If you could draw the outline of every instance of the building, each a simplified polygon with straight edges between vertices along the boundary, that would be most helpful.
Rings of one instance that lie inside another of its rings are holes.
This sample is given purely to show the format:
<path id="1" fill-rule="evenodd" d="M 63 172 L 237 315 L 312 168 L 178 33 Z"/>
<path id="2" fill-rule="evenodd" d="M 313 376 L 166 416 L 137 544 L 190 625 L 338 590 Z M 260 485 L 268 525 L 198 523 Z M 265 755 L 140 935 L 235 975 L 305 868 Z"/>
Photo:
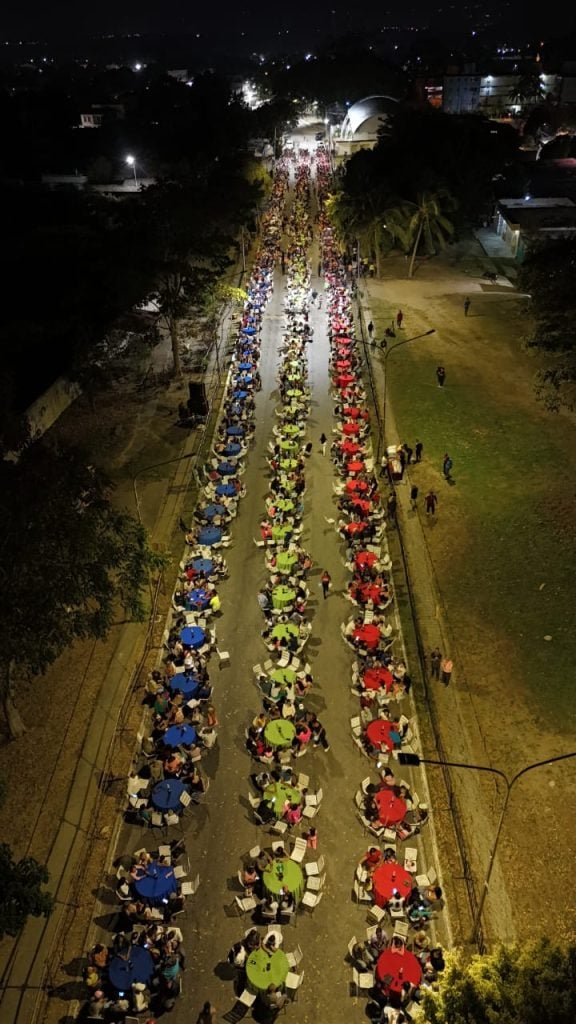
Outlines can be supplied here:
<path id="1" fill-rule="evenodd" d="M 519 262 L 523 260 L 532 239 L 576 237 L 576 203 L 567 197 L 526 197 L 522 198 L 503 198 L 498 201 L 493 222 L 493 228 L 509 249 L 511 256 Z"/>
<path id="2" fill-rule="evenodd" d="M 123 119 L 125 115 L 125 108 L 124 104 L 92 104 L 89 112 L 80 114 L 80 128 L 100 128 L 102 124 Z"/>
<path id="3" fill-rule="evenodd" d="M 528 76 L 519 72 L 511 73 L 507 69 L 501 73 L 497 71 L 485 74 L 478 71 L 473 63 L 460 69 L 454 67 L 448 68 L 443 84 L 442 109 L 448 113 L 480 113 L 490 117 L 498 117 L 508 113 L 517 114 L 521 111 L 522 103 L 515 95 L 518 85 Z M 561 75 L 540 73 L 538 77 L 543 95 L 551 95 L 556 99 L 561 99 L 564 87 L 564 80 Z M 573 86 L 567 81 L 565 95 L 571 95 Z"/>

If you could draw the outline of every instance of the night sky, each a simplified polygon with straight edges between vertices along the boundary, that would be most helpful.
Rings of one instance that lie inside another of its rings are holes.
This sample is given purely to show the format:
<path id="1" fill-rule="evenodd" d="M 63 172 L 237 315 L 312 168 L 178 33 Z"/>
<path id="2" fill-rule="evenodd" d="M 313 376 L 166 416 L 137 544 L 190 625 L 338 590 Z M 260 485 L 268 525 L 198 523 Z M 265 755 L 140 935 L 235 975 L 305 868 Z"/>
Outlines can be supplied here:
<path id="1" fill-rule="evenodd" d="M 22 3 L 17 0 L 3 0 L 0 16 L 0 38 L 13 40 L 15 35 L 27 39 L 79 38 L 98 33 L 202 33 L 208 45 L 219 36 L 229 36 L 244 32 L 244 38 L 253 34 L 255 43 L 267 38 L 271 45 L 281 43 L 283 35 L 301 40 L 327 34 L 339 35 L 356 30 L 363 32 L 396 25 L 426 28 L 435 33 L 493 26 L 503 23 L 523 29 L 529 24 L 536 35 L 551 37 L 574 26 L 574 5 L 560 0 L 550 0 L 544 5 L 536 0 L 412 0 L 405 4 L 397 0 L 366 0 L 361 4 L 339 5 L 332 0 L 289 0 L 283 3 L 260 0 L 235 3 L 231 0 L 199 4 L 196 0 L 104 0 L 79 3 L 75 0 L 34 0 Z"/>

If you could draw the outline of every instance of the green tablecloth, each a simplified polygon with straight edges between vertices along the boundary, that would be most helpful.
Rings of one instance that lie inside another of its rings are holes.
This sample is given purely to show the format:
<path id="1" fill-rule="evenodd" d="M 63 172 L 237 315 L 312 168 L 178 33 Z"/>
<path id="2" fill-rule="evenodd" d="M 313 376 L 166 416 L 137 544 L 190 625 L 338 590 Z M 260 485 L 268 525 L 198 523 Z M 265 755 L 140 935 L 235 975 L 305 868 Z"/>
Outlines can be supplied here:
<path id="1" fill-rule="evenodd" d="M 280 498 L 273 502 L 276 508 L 283 512 L 287 513 L 293 511 L 295 507 L 295 503 L 292 499 L 284 498 Z"/>
<path id="2" fill-rule="evenodd" d="M 287 439 L 280 442 L 280 447 L 282 451 L 287 452 L 295 452 L 298 448 L 298 442 L 291 440 Z"/>
<path id="3" fill-rule="evenodd" d="M 246 961 L 246 974 L 249 985 L 256 991 L 266 991 L 270 985 L 282 986 L 290 969 L 286 954 L 280 948 L 269 955 L 264 949 L 258 949 L 249 955 Z"/>
<path id="4" fill-rule="evenodd" d="M 287 535 L 293 533 L 294 527 L 289 525 L 285 525 L 281 526 L 279 525 L 277 526 L 273 526 L 271 532 L 273 540 L 277 542 L 281 542 L 284 541 Z"/>
<path id="5" fill-rule="evenodd" d="M 300 790 L 283 782 L 275 782 L 268 785 L 264 791 L 264 799 L 272 808 L 276 814 L 277 818 L 281 818 L 286 801 L 299 805 L 302 803 L 302 795 Z"/>
<path id="6" fill-rule="evenodd" d="M 299 398 L 303 396 L 303 391 L 299 389 L 293 388 L 286 391 L 286 395 L 291 398 Z"/>
<path id="7" fill-rule="evenodd" d="M 296 597 L 296 591 L 293 589 L 281 583 L 272 590 L 272 599 L 273 607 L 277 609 L 282 609 L 292 604 Z"/>
<path id="8" fill-rule="evenodd" d="M 288 639 L 293 636 L 299 639 L 299 630 L 297 625 L 287 622 L 289 623 L 277 623 L 273 628 L 271 632 L 271 637 L 274 639 L 281 639 L 285 638 Z"/>
<path id="9" fill-rule="evenodd" d="M 291 423 L 286 423 L 281 428 L 281 432 L 289 437 L 292 437 L 300 433 L 302 429 L 299 425 Z"/>
<path id="10" fill-rule="evenodd" d="M 300 901 L 304 887 L 304 878 L 301 866 L 288 858 L 279 861 L 275 861 L 264 870 L 262 877 L 264 888 L 267 893 L 277 895 L 283 887 L 294 895 L 296 902 Z M 281 877 L 279 872 L 280 868 L 282 872 Z"/>
<path id="11" fill-rule="evenodd" d="M 295 736 L 296 731 L 294 725 L 291 721 L 283 719 L 274 719 L 267 724 L 264 730 L 264 734 L 267 741 L 271 746 L 278 747 L 286 747 L 290 746 Z"/>
<path id="12" fill-rule="evenodd" d="M 296 680 L 296 674 L 295 670 L 288 668 L 275 668 L 269 674 L 269 678 L 279 685 L 288 684 L 294 684 Z"/>
<path id="13" fill-rule="evenodd" d="M 298 560 L 297 554 L 292 552 L 279 552 L 276 558 L 276 567 L 279 572 L 288 573 L 292 567 Z"/>
<path id="14" fill-rule="evenodd" d="M 279 464 L 281 468 L 286 471 L 291 471 L 296 469 L 298 465 L 297 460 L 291 458 L 281 459 Z"/>

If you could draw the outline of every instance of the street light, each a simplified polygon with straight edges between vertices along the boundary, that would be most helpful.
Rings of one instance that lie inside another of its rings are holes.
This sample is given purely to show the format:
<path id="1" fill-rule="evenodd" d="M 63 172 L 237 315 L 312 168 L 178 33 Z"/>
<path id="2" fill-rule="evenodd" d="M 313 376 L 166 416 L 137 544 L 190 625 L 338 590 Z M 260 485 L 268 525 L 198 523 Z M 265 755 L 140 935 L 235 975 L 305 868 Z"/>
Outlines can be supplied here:
<path id="1" fill-rule="evenodd" d="M 136 160 L 134 156 L 130 154 L 126 156 L 125 161 L 128 165 L 132 167 L 133 171 L 136 188 L 138 188 L 138 183 L 136 167 Z"/>
<path id="2" fill-rule="evenodd" d="M 377 461 L 378 465 L 380 461 L 381 445 L 383 440 L 385 444 L 386 415 L 387 407 L 387 361 L 390 356 L 397 348 L 424 337 L 429 336 L 436 332 L 434 328 L 410 338 L 404 339 L 387 348 L 384 354 L 383 363 L 384 382 L 383 383 L 383 411 L 381 428 L 378 439 Z"/>
<path id="3" fill-rule="evenodd" d="M 576 751 L 570 753 L 553 757 L 546 760 L 531 764 L 520 770 L 510 779 L 502 770 L 486 766 L 422 758 L 418 754 L 397 752 L 399 764 L 417 766 L 421 764 L 460 768 L 493 774 L 502 779 L 506 787 L 506 793 L 496 831 L 490 851 L 487 869 L 473 925 L 472 941 L 477 941 L 483 911 L 505 816 L 512 790 L 516 782 L 526 774 L 535 769 L 568 759 L 576 758 Z"/>
<path id="4" fill-rule="evenodd" d="M 141 513 L 141 508 L 139 495 L 137 485 L 137 478 L 143 474 L 163 466 L 187 460 L 195 456 L 198 452 L 194 451 L 183 455 L 143 467 L 133 476 L 133 489 L 137 514 L 140 525 L 143 525 Z"/>

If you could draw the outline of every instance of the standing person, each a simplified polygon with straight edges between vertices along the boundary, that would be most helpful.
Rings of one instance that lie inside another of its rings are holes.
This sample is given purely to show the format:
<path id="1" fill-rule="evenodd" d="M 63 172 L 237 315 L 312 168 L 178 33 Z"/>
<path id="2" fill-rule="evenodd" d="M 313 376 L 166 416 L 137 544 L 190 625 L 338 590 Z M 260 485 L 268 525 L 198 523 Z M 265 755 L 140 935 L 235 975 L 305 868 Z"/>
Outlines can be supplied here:
<path id="1" fill-rule="evenodd" d="M 471 304 L 471 301 L 469 297 L 466 297 L 464 301 L 464 312 L 465 316 L 468 316 L 469 309 Z"/>
<path id="2" fill-rule="evenodd" d="M 281 250 L 280 256 L 281 260 L 281 272 L 283 276 L 285 273 L 286 268 L 285 263 L 285 255 L 284 250 Z"/>
<path id="3" fill-rule="evenodd" d="M 414 512 L 417 508 L 417 499 L 419 490 L 417 485 L 412 485 L 410 493 L 411 507 Z"/>
<path id="4" fill-rule="evenodd" d="M 203 1007 L 198 1016 L 196 1024 L 214 1024 L 217 1012 L 216 1008 L 208 1001 L 206 1001 L 203 1006 Z"/>
<path id="5" fill-rule="evenodd" d="M 310 304 L 314 306 L 318 293 L 316 289 L 311 290 L 311 295 Z"/>
<path id="6" fill-rule="evenodd" d="M 398 451 L 398 455 L 400 463 L 401 469 L 401 478 L 403 478 L 406 466 L 407 461 L 407 457 L 404 445 L 399 447 Z"/>
<path id="7" fill-rule="evenodd" d="M 437 367 L 436 375 L 438 382 L 438 387 L 443 387 L 444 385 L 446 374 L 445 368 L 441 365 Z"/>
<path id="8" fill-rule="evenodd" d="M 403 317 L 403 313 L 401 309 L 399 309 L 396 316 L 396 324 L 399 329 L 402 327 Z"/>
<path id="9" fill-rule="evenodd" d="M 328 571 L 324 570 L 322 574 L 320 583 L 323 591 L 324 601 L 328 596 L 331 585 L 331 577 Z"/>
<path id="10" fill-rule="evenodd" d="M 453 661 L 447 657 L 441 660 L 441 678 L 442 682 L 445 686 L 449 685 L 452 672 L 453 668 Z"/>
<path id="11" fill-rule="evenodd" d="M 372 321 L 370 321 L 367 326 L 368 336 L 369 334 L 369 340 L 372 341 L 373 339 L 374 326 Z"/>
<path id="12" fill-rule="evenodd" d="M 328 440 L 324 432 L 323 431 L 320 438 L 320 442 L 322 453 L 324 456 L 326 454 L 326 450 L 327 440 Z"/>
<path id="13" fill-rule="evenodd" d="M 420 440 L 416 440 L 415 449 L 415 462 L 420 463 L 422 459 L 423 444 Z"/>
<path id="14" fill-rule="evenodd" d="M 322 276 L 322 264 L 321 260 L 318 261 L 317 272 L 317 276 L 320 277 Z"/>
<path id="15" fill-rule="evenodd" d="M 308 723 L 309 727 L 312 732 L 312 739 L 315 746 L 321 744 L 326 753 L 331 748 L 327 738 L 325 729 L 322 725 L 315 714 L 313 714 Z"/>
<path id="16" fill-rule="evenodd" d="M 406 464 L 410 466 L 413 454 L 413 449 L 409 445 L 405 444 L 403 446 L 406 456 Z"/>
<path id="17" fill-rule="evenodd" d="M 448 453 L 445 453 L 443 461 L 443 473 L 446 480 L 450 480 L 450 475 L 453 464 L 453 461 L 450 457 Z"/>
<path id="18" fill-rule="evenodd" d="M 397 501 L 396 496 L 393 491 L 388 497 L 387 502 L 387 514 L 391 521 L 395 521 L 397 508 Z"/>
<path id="19" fill-rule="evenodd" d="M 430 653 L 430 674 L 432 679 L 440 679 L 440 668 L 442 661 L 442 654 L 439 648 L 437 647 Z"/>
<path id="20" fill-rule="evenodd" d="M 426 494 L 425 501 L 425 509 L 427 515 L 434 515 L 436 510 L 436 506 L 438 501 L 436 494 L 431 490 Z"/>

